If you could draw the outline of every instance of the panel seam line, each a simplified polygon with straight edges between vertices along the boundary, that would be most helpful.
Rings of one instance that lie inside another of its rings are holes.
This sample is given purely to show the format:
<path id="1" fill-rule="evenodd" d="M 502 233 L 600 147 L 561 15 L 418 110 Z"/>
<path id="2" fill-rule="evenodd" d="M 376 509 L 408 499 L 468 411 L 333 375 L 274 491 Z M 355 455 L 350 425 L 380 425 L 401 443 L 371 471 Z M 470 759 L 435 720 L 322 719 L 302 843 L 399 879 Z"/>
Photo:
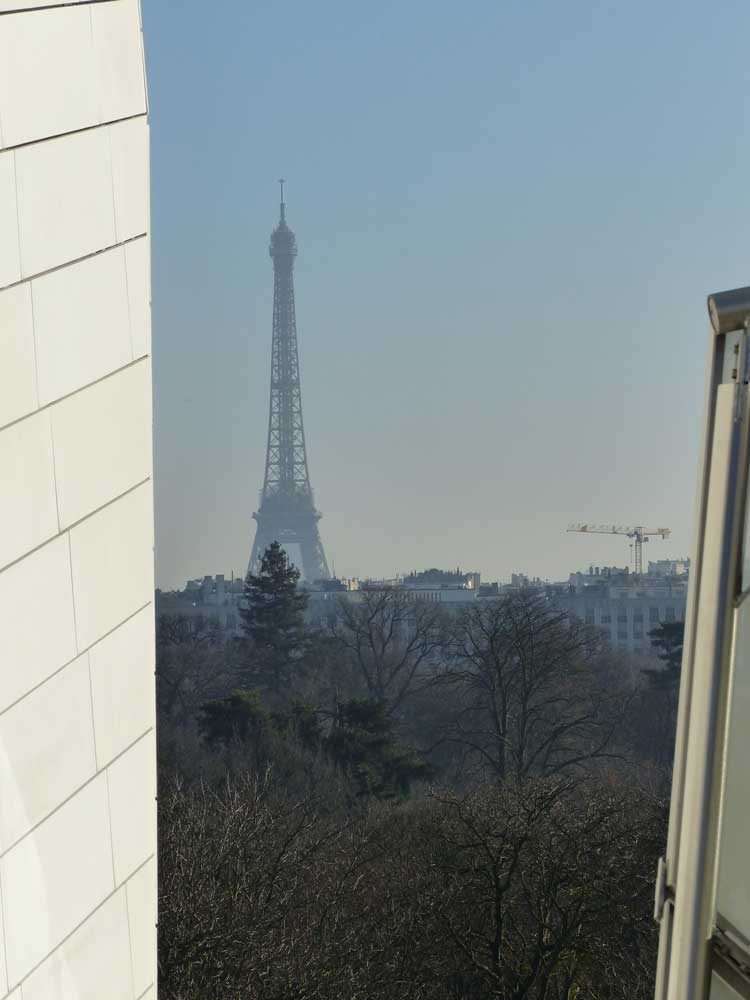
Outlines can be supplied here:
<path id="1" fill-rule="evenodd" d="M 96 914 L 111 900 L 116 896 L 118 892 L 123 891 L 128 881 L 137 874 L 155 857 L 155 853 L 153 853 L 134 870 L 123 885 L 114 889 L 92 910 L 63 938 L 55 945 L 53 949 L 38 962 L 15 984 L 13 988 L 22 987 L 25 981 L 63 946 Z"/>
<path id="2" fill-rule="evenodd" d="M 111 809 L 109 793 L 108 769 L 133 749 L 136 745 L 149 736 L 154 729 L 152 725 L 122 750 L 105 765 L 100 768 L 60 802 L 48 813 L 0 853 L 0 859 L 4 859 L 17 847 L 22 843 L 94 782 L 104 775 L 107 779 L 107 790 L 108 808 L 110 815 L 110 837 L 112 857 L 113 882 L 116 886 L 114 866 L 114 856 L 113 839 L 111 827 Z"/>
<path id="3" fill-rule="evenodd" d="M 87 383 L 41 406 L 37 409 L 0 426 L 0 433 L 24 421 L 28 420 L 89 389 L 118 375 L 148 359 L 150 355 L 144 355 L 126 363 Z"/>
<path id="4" fill-rule="evenodd" d="M 0 718 L 42 687 L 70 666 L 75 660 L 89 652 L 97 645 L 102 642 L 139 614 L 152 605 L 150 600 L 130 614 L 118 624 L 98 638 L 85 649 L 63 664 L 38 683 L 26 691 L 0 712 Z"/>
<path id="5" fill-rule="evenodd" d="M 17 280 L 6 285 L 0 286 L 0 293 L 23 284 L 32 282 L 47 275 L 83 262 L 148 236 L 148 232 L 144 231 L 122 240 L 74 258 L 32 274 L 22 276 Z M 20 225 L 19 227 L 19 256 L 20 254 Z"/>
<path id="6" fill-rule="evenodd" d="M 147 117 L 147 112 L 143 110 L 133 114 L 123 116 L 119 118 L 83 126 L 65 132 L 48 135 L 8 145 L 3 148 L 0 153 L 22 149 L 96 130 L 119 124 L 123 122 Z M 95 0 L 95 2 L 119 2 L 119 0 Z M 87 4 L 74 4 L 69 6 L 84 8 Z M 3 12 L 6 13 L 23 13 L 19 12 Z M 36 10 L 50 8 L 36 8 Z"/>
<path id="7" fill-rule="evenodd" d="M 31 549 L 12 561 L 0 567 L 1 574 L 38 552 L 47 545 L 49 545 L 66 534 L 70 537 L 70 532 L 88 520 L 151 481 L 151 476 L 139 481 L 127 489 L 69 525 L 52 537 L 46 539 L 38 545 Z M 72 573 L 72 552 L 71 554 L 71 575 Z"/>
<path id="8" fill-rule="evenodd" d="M 19 14 L 23 13 L 28 14 L 40 11 L 54 10 L 73 7 L 90 7 L 96 4 L 111 2 L 119 2 L 119 0 L 82 0 L 78 2 L 51 3 L 33 7 L 21 7 L 10 10 L 0 11 L 0 17 L 8 15 Z"/>

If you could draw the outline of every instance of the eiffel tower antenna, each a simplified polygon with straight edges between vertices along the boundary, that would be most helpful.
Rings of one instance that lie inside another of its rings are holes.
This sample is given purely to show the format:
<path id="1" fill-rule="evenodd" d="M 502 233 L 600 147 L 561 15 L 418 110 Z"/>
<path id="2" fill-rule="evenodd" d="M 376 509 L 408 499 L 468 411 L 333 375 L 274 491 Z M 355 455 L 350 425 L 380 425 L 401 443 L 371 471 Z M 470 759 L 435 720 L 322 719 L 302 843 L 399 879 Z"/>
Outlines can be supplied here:
<path id="1" fill-rule="evenodd" d="M 267 448 L 264 481 L 259 509 L 253 516 L 257 524 L 248 571 L 256 575 L 265 549 L 275 540 L 284 547 L 295 546 L 302 563 L 297 566 L 303 579 L 309 582 L 331 578 L 317 526 L 321 515 L 315 508 L 309 476 L 302 410 L 293 277 L 294 262 L 297 255 L 296 238 L 285 222 L 284 179 L 280 179 L 280 220 L 271 237 L 269 252 L 273 262 L 274 284 L 270 400 Z"/>

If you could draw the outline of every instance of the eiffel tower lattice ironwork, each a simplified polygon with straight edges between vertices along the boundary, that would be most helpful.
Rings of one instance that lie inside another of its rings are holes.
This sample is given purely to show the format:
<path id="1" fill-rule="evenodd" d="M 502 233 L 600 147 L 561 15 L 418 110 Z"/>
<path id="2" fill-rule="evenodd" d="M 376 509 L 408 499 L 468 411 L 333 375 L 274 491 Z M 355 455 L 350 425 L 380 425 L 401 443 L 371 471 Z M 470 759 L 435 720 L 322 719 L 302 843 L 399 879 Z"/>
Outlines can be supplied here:
<path id="1" fill-rule="evenodd" d="M 271 235 L 269 251 L 274 266 L 274 289 L 270 405 L 265 475 L 259 510 L 253 514 L 257 527 L 249 567 L 250 572 L 257 573 L 263 553 L 274 540 L 285 548 L 305 581 L 329 579 L 330 575 L 318 528 L 321 515 L 315 508 L 309 476 L 303 420 L 295 310 L 293 271 L 297 248 L 295 236 L 286 223 L 283 181 L 281 179 L 280 222 Z"/>

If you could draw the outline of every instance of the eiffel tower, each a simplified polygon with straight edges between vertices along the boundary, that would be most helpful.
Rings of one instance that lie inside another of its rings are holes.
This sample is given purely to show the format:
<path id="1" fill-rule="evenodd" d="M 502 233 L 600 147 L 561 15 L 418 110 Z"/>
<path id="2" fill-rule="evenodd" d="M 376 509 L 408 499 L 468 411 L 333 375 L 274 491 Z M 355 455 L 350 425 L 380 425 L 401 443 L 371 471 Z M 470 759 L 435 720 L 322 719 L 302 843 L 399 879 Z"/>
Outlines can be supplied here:
<path id="1" fill-rule="evenodd" d="M 296 240 L 285 219 L 284 183 L 281 179 L 280 222 L 271 235 L 269 251 L 274 266 L 274 288 L 270 404 L 265 474 L 259 510 L 253 514 L 257 527 L 249 565 L 250 573 L 258 573 L 263 553 L 274 540 L 280 543 L 306 582 L 331 578 L 318 529 L 321 514 L 315 509 L 308 468 L 302 411 L 293 278 L 293 269 L 297 251 Z"/>

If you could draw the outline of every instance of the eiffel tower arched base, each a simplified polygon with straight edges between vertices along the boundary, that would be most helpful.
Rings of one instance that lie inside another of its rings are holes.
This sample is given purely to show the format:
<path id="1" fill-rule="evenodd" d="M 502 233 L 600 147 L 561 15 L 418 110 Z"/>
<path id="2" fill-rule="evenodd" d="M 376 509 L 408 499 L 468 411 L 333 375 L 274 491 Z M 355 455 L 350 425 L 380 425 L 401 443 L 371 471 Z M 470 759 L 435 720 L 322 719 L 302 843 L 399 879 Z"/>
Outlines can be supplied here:
<path id="1" fill-rule="evenodd" d="M 305 513 L 276 511 L 265 515 L 262 510 L 252 516 L 258 522 L 248 570 L 254 574 L 258 572 L 263 554 L 270 544 L 276 540 L 286 551 L 291 560 L 300 572 L 301 579 L 308 583 L 331 579 L 318 528 L 318 522 L 321 515 L 315 510 Z"/>

